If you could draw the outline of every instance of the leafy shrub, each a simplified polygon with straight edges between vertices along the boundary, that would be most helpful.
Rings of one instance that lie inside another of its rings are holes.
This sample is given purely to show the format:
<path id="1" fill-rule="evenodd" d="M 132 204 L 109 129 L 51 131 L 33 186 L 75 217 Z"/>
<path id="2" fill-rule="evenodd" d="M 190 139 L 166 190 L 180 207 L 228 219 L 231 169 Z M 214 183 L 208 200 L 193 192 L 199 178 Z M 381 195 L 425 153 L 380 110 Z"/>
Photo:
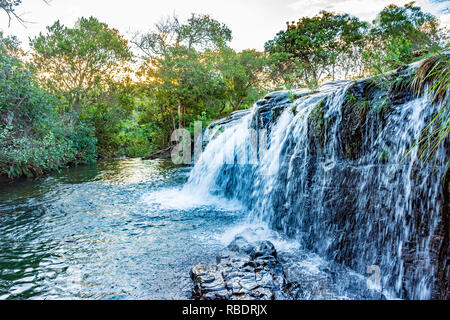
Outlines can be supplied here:
<path id="1" fill-rule="evenodd" d="M 444 142 L 448 138 L 450 131 L 450 105 L 448 89 L 450 85 L 450 54 L 446 53 L 428 58 L 421 64 L 417 71 L 413 84 L 414 91 L 418 95 L 428 94 L 433 102 L 439 105 L 437 113 L 422 133 L 421 137 L 415 142 L 414 146 L 419 145 L 419 157 L 427 159 L 431 158 L 435 152 Z"/>
<path id="2" fill-rule="evenodd" d="M 22 176 L 32 177 L 40 175 L 51 170 L 57 170 L 68 164 L 86 163 L 95 161 L 96 151 L 96 141 L 93 129 L 78 121 L 74 121 L 72 117 L 64 117 L 57 113 L 57 102 L 54 97 L 39 87 L 34 79 L 33 73 L 24 66 L 19 59 L 14 56 L 17 52 L 14 39 L 3 38 L 0 33 L 0 175 L 5 175 L 12 179 Z"/>

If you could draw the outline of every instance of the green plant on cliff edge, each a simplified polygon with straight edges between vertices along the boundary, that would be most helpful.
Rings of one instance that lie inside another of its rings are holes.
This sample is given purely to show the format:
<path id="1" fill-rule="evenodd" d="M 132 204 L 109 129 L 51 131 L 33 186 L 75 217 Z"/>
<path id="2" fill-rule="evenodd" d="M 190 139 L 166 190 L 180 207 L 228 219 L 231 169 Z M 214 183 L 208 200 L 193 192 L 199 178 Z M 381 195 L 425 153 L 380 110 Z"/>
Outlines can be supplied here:
<path id="1" fill-rule="evenodd" d="M 418 97 L 426 93 L 430 96 L 433 103 L 439 104 L 440 108 L 435 116 L 423 131 L 420 138 L 415 141 L 413 148 L 419 144 L 418 158 L 430 159 L 439 147 L 449 135 L 450 129 L 450 104 L 448 90 L 450 83 L 450 54 L 443 54 L 434 56 L 425 60 L 418 69 L 412 85 L 415 93 Z"/>
<path id="2" fill-rule="evenodd" d="M 342 132 L 342 150 L 344 157 L 353 160 L 358 159 L 362 152 L 363 144 L 365 137 L 366 120 L 368 115 L 371 110 L 371 101 L 362 97 L 362 95 L 355 92 L 355 87 L 349 89 L 344 99 L 342 113 L 342 122 L 341 126 Z"/>

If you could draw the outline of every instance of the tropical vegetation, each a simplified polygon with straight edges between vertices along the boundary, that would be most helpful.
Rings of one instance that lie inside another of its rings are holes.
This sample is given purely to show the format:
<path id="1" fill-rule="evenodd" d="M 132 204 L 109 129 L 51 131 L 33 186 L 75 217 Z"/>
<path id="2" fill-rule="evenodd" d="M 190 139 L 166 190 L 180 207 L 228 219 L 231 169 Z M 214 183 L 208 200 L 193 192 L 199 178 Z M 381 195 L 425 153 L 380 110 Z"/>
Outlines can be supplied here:
<path id="1" fill-rule="evenodd" d="M 304 17 L 291 22 L 272 39 L 266 42 L 264 51 L 249 49 L 238 52 L 231 48 L 232 32 L 227 26 L 208 15 L 193 14 L 185 22 L 174 16 L 162 20 L 144 32 L 127 39 L 117 30 L 93 17 L 81 17 L 74 26 L 66 26 L 57 20 L 30 42 L 31 52 L 23 52 L 16 38 L 0 36 L 0 175 L 12 178 L 23 176 L 32 177 L 70 165 L 94 162 L 101 158 L 120 157 L 143 157 L 172 145 L 171 134 L 177 128 L 187 128 L 193 133 L 194 121 L 202 121 L 205 126 L 211 121 L 239 110 L 248 108 L 267 91 L 303 87 L 316 88 L 325 82 L 377 75 L 426 58 L 413 84 L 417 94 L 431 94 L 435 103 L 442 103 L 441 111 L 429 126 L 439 127 L 433 145 L 425 153 L 433 150 L 448 137 L 449 129 L 448 87 L 449 81 L 448 30 L 440 26 L 439 20 L 411 2 L 403 6 L 389 5 L 380 12 L 374 21 L 367 22 L 350 15 L 324 11 L 313 17 Z M 0 6 L 10 19 L 18 18 L 15 9 L 22 4 L 20 0 L 0 0 Z"/>

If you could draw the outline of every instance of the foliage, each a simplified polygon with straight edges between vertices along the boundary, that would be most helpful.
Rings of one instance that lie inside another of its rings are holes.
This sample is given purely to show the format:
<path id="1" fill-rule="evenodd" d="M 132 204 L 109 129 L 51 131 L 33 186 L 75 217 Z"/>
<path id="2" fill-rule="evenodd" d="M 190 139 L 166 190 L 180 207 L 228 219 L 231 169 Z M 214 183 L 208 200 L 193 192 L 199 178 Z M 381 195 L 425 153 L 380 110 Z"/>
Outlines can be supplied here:
<path id="1" fill-rule="evenodd" d="M 51 26 L 47 28 L 48 34 L 41 34 L 30 42 L 34 49 L 33 56 L 33 67 L 37 70 L 42 84 L 52 93 L 61 98 L 61 102 L 66 105 L 65 111 L 72 108 L 79 113 L 83 107 L 95 103 L 101 95 L 102 91 L 108 88 L 112 82 L 124 73 L 124 64 L 132 58 L 127 41 L 114 29 L 109 28 L 106 24 L 100 22 L 95 18 L 80 18 L 73 29 L 66 27 L 58 21 Z"/>
<path id="2" fill-rule="evenodd" d="M 314 133 L 315 137 L 317 137 L 321 146 L 323 147 L 325 140 L 325 127 L 326 123 L 325 118 L 325 112 L 324 108 L 326 104 L 326 100 L 320 100 L 311 112 L 309 116 L 312 122 L 312 128 L 314 129 Z"/>
<path id="3" fill-rule="evenodd" d="M 132 61 L 132 56 L 127 42 L 117 31 L 100 22 L 95 18 L 80 18 L 73 28 L 65 27 L 58 21 L 48 28 L 47 34 L 41 34 L 31 42 L 34 48 L 33 61 L 33 67 L 37 70 L 41 82 L 45 88 L 59 98 L 59 104 L 60 112 L 75 111 L 74 116 L 88 123 L 94 128 L 98 143 L 98 150 L 101 155 L 108 157 L 146 155 L 151 151 L 146 139 L 142 139 L 142 132 L 135 142 L 141 147 L 129 147 L 137 133 L 130 129 L 130 118 L 133 113 L 135 96 L 129 75 L 131 71 L 128 66 Z M 140 128 L 136 125 L 136 131 L 140 132 Z"/>
<path id="4" fill-rule="evenodd" d="M 226 108 L 226 102 L 229 102 L 230 107 L 230 111 L 236 111 L 243 107 L 247 108 L 262 95 L 264 87 L 268 80 L 265 73 L 267 62 L 266 56 L 261 52 L 254 50 L 244 50 L 240 52 L 236 52 L 230 48 L 226 48 L 217 55 L 219 59 L 218 67 L 225 82 L 225 96 L 227 100 L 223 101 L 223 106 L 219 113 L 220 116 Z"/>
<path id="5" fill-rule="evenodd" d="M 450 103 L 449 99 L 450 73 L 450 54 L 442 54 L 426 59 L 417 70 L 413 85 L 415 91 L 417 95 L 427 94 L 430 95 L 432 101 L 440 106 L 437 113 L 424 130 L 421 137 L 415 142 L 414 146 L 419 145 L 419 158 L 429 159 L 448 137 L 450 132 Z"/>
<path id="6" fill-rule="evenodd" d="M 436 17 L 428 13 L 423 12 L 420 7 L 416 6 L 412 2 L 400 7 L 393 5 L 389 5 L 378 14 L 367 37 L 365 48 L 362 57 L 368 73 L 382 73 L 398 67 L 406 65 L 420 58 L 427 53 L 433 53 L 441 48 L 442 32 L 439 28 L 439 23 Z"/>
<path id="7" fill-rule="evenodd" d="M 438 19 L 434 16 L 424 12 L 412 2 L 402 7 L 390 5 L 383 9 L 371 25 L 347 14 L 338 14 L 324 11 L 313 17 L 305 17 L 296 22 L 287 23 L 287 29 L 279 32 L 273 40 L 268 41 L 265 45 L 265 49 L 269 56 L 269 65 L 271 69 L 271 77 L 278 83 L 282 83 L 285 88 L 289 86 L 301 86 L 314 87 L 327 80 L 343 79 L 380 74 L 405 65 L 420 59 L 427 55 L 432 55 L 442 48 L 446 33 L 440 28 Z"/>
<path id="8" fill-rule="evenodd" d="M 26 21 L 23 20 L 21 16 L 16 13 L 16 8 L 22 4 L 22 0 L 0 0 L 0 9 L 4 11 L 6 14 L 8 18 L 8 25 L 10 26 L 12 20 L 15 19 L 22 24 L 25 24 Z M 43 0 L 43 2 L 48 4 L 48 0 Z"/>
<path id="9" fill-rule="evenodd" d="M 169 18 L 155 25 L 153 30 L 136 38 L 135 42 L 144 54 L 144 62 L 140 69 L 140 74 L 145 78 L 145 82 L 141 84 L 141 94 L 145 95 L 146 103 L 143 107 L 143 114 L 139 123 L 157 131 L 152 134 L 151 140 L 154 147 L 163 148 L 170 144 L 171 133 L 178 128 L 193 126 L 193 122 L 202 117 L 204 122 L 220 117 L 229 112 L 251 105 L 257 98 L 261 92 L 262 80 L 261 74 L 265 66 L 265 58 L 263 54 L 254 50 L 248 50 L 238 53 L 226 46 L 227 42 L 231 40 L 231 31 L 224 25 L 206 15 L 193 15 L 184 25 L 175 17 Z"/>
<path id="10" fill-rule="evenodd" d="M 348 68 L 347 59 L 360 49 L 366 24 L 358 19 L 347 14 L 339 14 L 323 11 L 320 14 L 311 18 L 305 17 L 296 22 L 288 23 L 287 30 L 279 32 L 273 40 L 268 41 L 265 45 L 265 49 L 271 56 L 272 67 L 277 78 L 287 73 L 291 75 L 291 81 L 313 87 L 317 86 L 319 82 L 328 77 L 334 80 L 341 67 Z"/>
<path id="11" fill-rule="evenodd" d="M 202 51 L 209 49 L 213 50 L 224 47 L 232 38 L 230 29 L 225 25 L 213 19 L 208 15 L 202 15 L 192 14 L 190 18 L 185 24 L 180 23 L 179 19 L 175 16 L 164 19 L 154 25 L 154 29 L 143 35 L 137 35 L 134 42 L 142 51 L 148 57 L 163 56 L 174 47 L 184 47 L 189 50 L 194 49 L 199 49 Z"/>
<path id="12" fill-rule="evenodd" d="M 12 178 L 24 175 L 29 177 L 39 175 L 47 171 L 61 168 L 69 163 L 77 164 L 94 161 L 96 153 L 95 146 L 96 140 L 90 127 L 81 122 L 72 123 L 65 117 L 61 117 L 56 111 L 56 99 L 38 86 L 31 71 L 26 69 L 21 61 L 13 55 L 15 39 L 5 39 L 0 33 L 0 174 Z"/>
<path id="13" fill-rule="evenodd" d="M 1 9 L 7 14 L 9 22 L 10 25 L 12 18 L 16 18 L 20 20 L 18 21 L 21 21 L 20 17 L 16 14 L 16 7 L 20 5 L 22 1 L 23 0 L 0 0 L 0 9 Z"/>

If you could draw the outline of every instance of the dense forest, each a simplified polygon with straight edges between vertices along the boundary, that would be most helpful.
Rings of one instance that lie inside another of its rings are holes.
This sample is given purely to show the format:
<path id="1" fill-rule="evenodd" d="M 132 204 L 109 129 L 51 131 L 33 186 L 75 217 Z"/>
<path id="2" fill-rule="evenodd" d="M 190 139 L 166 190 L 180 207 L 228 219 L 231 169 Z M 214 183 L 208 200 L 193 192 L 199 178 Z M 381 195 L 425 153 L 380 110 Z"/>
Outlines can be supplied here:
<path id="1" fill-rule="evenodd" d="M 36 176 L 71 165 L 94 162 L 101 158 L 122 157 L 144 157 L 171 145 L 171 133 L 178 128 L 187 128 L 193 133 L 194 121 L 201 121 L 205 125 L 234 111 L 249 108 L 267 91 L 305 87 L 316 88 L 325 82 L 371 76 L 402 67 L 415 61 L 436 56 L 446 63 L 444 79 L 448 84 L 448 30 L 442 27 L 436 17 L 424 11 L 413 2 L 402 7 L 390 4 L 370 23 L 350 15 L 324 11 L 313 17 L 305 17 L 291 22 L 272 39 L 268 39 L 263 53 L 253 49 L 237 52 L 229 46 L 233 33 L 227 26 L 208 15 L 194 14 L 185 22 L 174 16 L 163 19 L 144 33 L 137 34 L 129 41 L 115 29 L 93 17 L 81 17 L 74 26 L 66 26 L 57 21 L 36 37 L 30 40 L 31 51 L 25 52 L 16 38 L 0 35 L 0 175 L 11 178 Z M 8 18 L 14 19 L 16 9 L 22 1 L 0 0 L 0 7 Z M 443 134 L 448 135 L 448 118 Z"/>

